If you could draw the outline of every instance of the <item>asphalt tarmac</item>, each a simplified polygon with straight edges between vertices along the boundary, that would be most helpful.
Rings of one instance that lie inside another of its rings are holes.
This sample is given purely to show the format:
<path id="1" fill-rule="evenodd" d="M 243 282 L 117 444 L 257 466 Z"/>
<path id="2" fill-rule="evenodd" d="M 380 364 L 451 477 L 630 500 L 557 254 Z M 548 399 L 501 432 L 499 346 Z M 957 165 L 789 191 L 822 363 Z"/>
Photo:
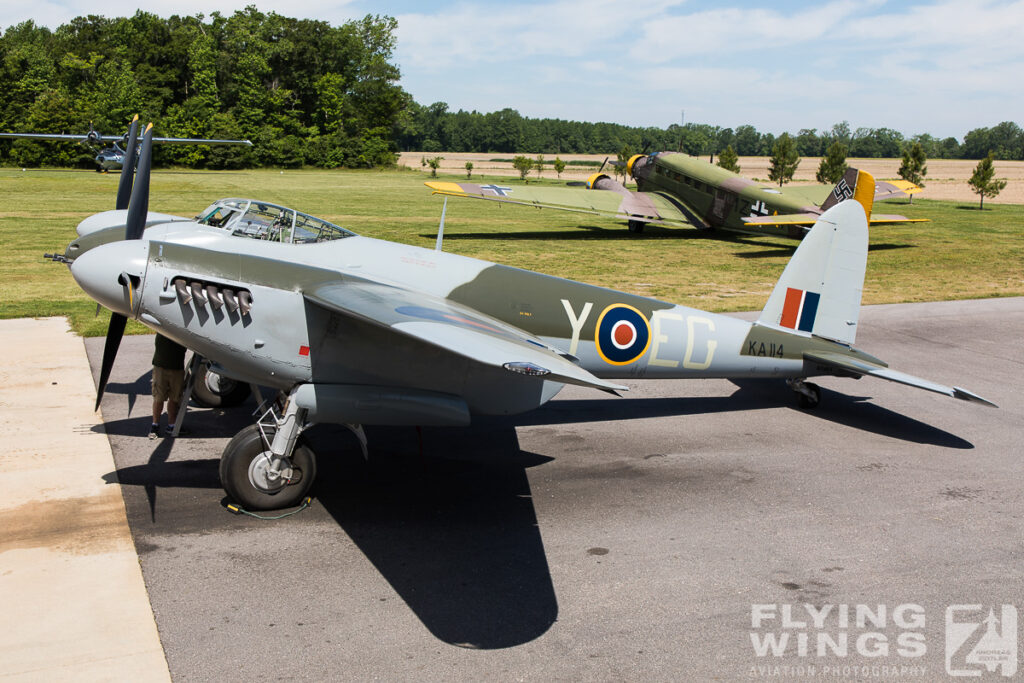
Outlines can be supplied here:
<path id="1" fill-rule="evenodd" d="M 118 470 L 105 478 L 122 481 L 128 518 L 170 670 L 174 680 L 650 680 L 792 678 L 936 680 L 951 670 L 979 670 L 977 644 L 985 637 L 1016 644 L 1009 605 L 1024 609 L 1024 495 L 1021 490 L 1024 429 L 1024 298 L 864 307 L 857 346 L 903 371 L 973 391 L 1000 405 L 996 410 L 880 380 L 823 378 L 821 407 L 805 413 L 782 382 L 634 381 L 626 398 L 570 387 L 538 412 L 451 429 L 369 428 L 370 460 L 362 460 L 355 438 L 338 426 L 316 426 L 307 434 L 320 459 L 313 506 L 284 520 L 264 521 L 228 513 L 218 479 L 218 457 L 231 435 L 249 423 L 254 404 L 228 411 L 190 409 L 180 438 L 148 441 L 151 336 L 124 339 L 102 407 Z M 103 339 L 85 342 L 95 376 Z M 780 657 L 763 648 L 770 638 L 787 641 Z M 991 607 L 999 625 L 983 622 Z"/>

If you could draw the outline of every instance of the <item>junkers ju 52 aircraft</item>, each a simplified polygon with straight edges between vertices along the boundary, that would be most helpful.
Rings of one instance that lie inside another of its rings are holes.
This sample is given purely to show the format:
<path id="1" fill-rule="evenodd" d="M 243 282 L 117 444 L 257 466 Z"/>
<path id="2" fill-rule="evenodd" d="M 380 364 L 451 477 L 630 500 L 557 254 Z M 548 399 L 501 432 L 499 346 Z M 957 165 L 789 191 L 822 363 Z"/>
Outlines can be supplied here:
<path id="1" fill-rule="evenodd" d="M 635 192 L 600 171 L 589 178 L 585 184 L 586 190 L 556 187 L 507 186 L 433 181 L 425 183 L 437 194 L 472 198 L 598 215 L 626 220 L 630 231 L 638 234 L 649 223 L 671 226 L 688 226 L 742 233 L 802 238 L 823 212 L 855 194 L 859 171 L 851 168 L 834 188 L 826 186 L 806 186 L 784 189 L 751 180 L 695 157 L 675 152 L 659 152 L 649 155 L 635 155 L 627 162 L 627 171 L 638 184 Z M 911 182 L 875 182 L 874 201 L 907 196 L 921 190 Z M 917 222 L 927 219 L 911 219 L 897 215 L 869 214 L 869 223 Z"/>
<path id="2" fill-rule="evenodd" d="M 542 406 L 567 383 L 618 393 L 623 379 L 776 377 L 787 379 L 805 407 L 817 405 L 821 390 L 806 379 L 817 375 L 874 376 L 965 400 L 993 405 L 971 392 L 906 375 L 854 347 L 867 253 L 867 212 L 872 202 L 871 176 L 861 173 L 854 200 L 839 203 L 821 215 L 790 261 L 755 323 L 449 253 L 361 237 L 320 219 L 257 201 L 220 201 L 193 220 L 147 212 L 152 128 L 145 135 L 129 207 L 88 217 L 62 257 L 83 290 L 112 312 L 98 389 L 99 403 L 127 318 L 132 317 L 211 360 L 224 376 L 279 389 L 284 405 L 237 434 L 224 449 L 220 466 L 221 483 L 232 498 L 252 510 L 292 506 L 306 494 L 316 474 L 316 458 L 301 434 L 315 422 L 346 424 L 361 435 L 361 425 L 468 425 L 475 415 L 520 413 Z"/>
<path id="3" fill-rule="evenodd" d="M 103 135 L 93 129 L 84 135 L 32 133 L 0 133 L 0 138 L 29 139 L 60 141 L 72 140 L 95 147 L 110 142 L 109 146 L 101 149 L 97 152 L 94 160 L 97 165 L 96 172 L 106 172 L 122 168 L 127 157 L 126 152 L 129 141 L 129 133 L 127 132 L 120 136 Z M 244 145 L 251 146 L 252 142 L 248 140 L 154 137 L 153 143 L 219 145 Z"/>

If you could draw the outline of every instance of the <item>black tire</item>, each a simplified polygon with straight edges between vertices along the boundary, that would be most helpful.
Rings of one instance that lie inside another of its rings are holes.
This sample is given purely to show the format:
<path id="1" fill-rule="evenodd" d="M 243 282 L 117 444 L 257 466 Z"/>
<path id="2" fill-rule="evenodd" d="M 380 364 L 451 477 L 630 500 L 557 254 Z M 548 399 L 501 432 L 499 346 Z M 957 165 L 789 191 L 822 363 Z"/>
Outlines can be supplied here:
<path id="1" fill-rule="evenodd" d="M 628 229 L 631 233 L 638 234 L 642 233 L 646 224 L 645 222 L 633 220 L 627 222 Z"/>
<path id="2" fill-rule="evenodd" d="M 226 408 L 241 405 L 249 396 L 251 391 L 248 385 L 210 371 L 207 362 L 199 363 L 194 379 L 191 397 L 194 402 L 201 407 L 210 408 Z"/>
<path id="3" fill-rule="evenodd" d="M 820 388 L 818 385 L 811 383 L 805 383 L 805 387 L 812 393 L 812 397 L 800 392 L 798 394 L 800 407 L 807 410 L 812 410 L 817 408 L 820 403 L 821 393 Z"/>
<path id="4" fill-rule="evenodd" d="M 310 489 L 316 477 L 316 462 L 314 453 L 304 442 L 300 435 L 291 457 L 292 468 L 300 472 L 298 480 L 275 491 L 266 491 L 254 484 L 250 476 L 250 468 L 254 460 L 265 455 L 268 449 L 257 426 L 251 425 L 238 433 L 225 448 L 220 461 L 220 477 L 222 485 L 229 497 L 248 510 L 271 510 L 292 507 L 300 503 Z"/>

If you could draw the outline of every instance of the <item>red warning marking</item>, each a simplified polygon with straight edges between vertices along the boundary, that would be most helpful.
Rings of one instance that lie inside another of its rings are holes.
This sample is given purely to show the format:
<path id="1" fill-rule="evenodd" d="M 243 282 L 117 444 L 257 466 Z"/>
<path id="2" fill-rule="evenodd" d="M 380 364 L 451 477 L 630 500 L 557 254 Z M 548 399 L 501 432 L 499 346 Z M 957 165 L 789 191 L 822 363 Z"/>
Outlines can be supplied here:
<path id="1" fill-rule="evenodd" d="M 309 356 L 310 352 L 310 347 L 306 345 L 301 345 L 299 351 L 299 355 L 302 356 Z"/>

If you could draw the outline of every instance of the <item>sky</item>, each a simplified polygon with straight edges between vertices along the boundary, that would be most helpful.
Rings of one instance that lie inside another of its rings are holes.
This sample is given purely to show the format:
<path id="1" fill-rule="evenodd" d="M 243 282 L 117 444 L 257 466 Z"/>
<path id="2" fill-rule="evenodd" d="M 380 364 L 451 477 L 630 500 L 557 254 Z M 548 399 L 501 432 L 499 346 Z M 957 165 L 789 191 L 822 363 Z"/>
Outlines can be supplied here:
<path id="1" fill-rule="evenodd" d="M 451 111 L 515 109 L 525 116 L 664 127 L 681 121 L 731 127 L 750 124 L 763 132 L 793 132 L 806 128 L 829 130 L 835 122 L 848 121 L 852 128 L 893 128 L 908 136 L 920 133 L 961 139 L 969 130 L 1008 121 L 1024 122 L 1024 0 L 839 0 L 820 2 L 723 0 L 716 3 L 679 0 L 565 0 L 507 2 L 348 0 L 162 0 L 159 4 L 115 0 L 41 0 L 31 3 L 0 0 L 0 26 L 6 27 L 28 19 L 53 28 L 76 16 L 100 12 L 108 16 L 129 16 L 139 8 L 162 16 L 233 11 L 254 3 L 261 11 L 338 23 L 370 14 L 385 14 L 398 18 L 397 48 L 393 59 L 402 71 L 401 85 L 422 105 L 445 101 Z"/>

